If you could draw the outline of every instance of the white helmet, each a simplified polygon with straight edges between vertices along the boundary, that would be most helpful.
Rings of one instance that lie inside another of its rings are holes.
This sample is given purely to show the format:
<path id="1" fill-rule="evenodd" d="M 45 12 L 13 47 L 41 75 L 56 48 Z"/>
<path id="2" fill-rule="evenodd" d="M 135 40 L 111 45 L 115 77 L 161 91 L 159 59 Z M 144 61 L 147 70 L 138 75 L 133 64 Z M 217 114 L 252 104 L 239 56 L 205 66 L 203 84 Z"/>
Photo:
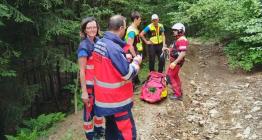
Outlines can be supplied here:
<path id="1" fill-rule="evenodd" d="M 181 31 L 181 29 L 184 33 L 185 31 L 185 26 L 181 23 L 177 23 L 173 25 L 172 28 L 174 30 L 176 30 Z"/>
<path id="2" fill-rule="evenodd" d="M 151 20 L 159 19 L 159 18 L 157 14 L 154 14 L 151 16 Z"/>

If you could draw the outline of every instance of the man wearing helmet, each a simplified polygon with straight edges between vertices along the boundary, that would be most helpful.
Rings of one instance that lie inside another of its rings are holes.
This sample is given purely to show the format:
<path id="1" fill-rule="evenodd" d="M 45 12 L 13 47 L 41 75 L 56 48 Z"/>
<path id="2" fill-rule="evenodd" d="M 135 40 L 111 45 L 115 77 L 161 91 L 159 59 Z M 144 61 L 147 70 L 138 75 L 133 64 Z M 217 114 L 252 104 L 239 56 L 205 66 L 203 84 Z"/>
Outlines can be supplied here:
<path id="1" fill-rule="evenodd" d="M 166 46 L 165 40 L 164 27 L 163 25 L 159 23 L 159 19 L 158 15 L 154 14 L 153 14 L 151 18 L 152 23 L 147 26 L 140 34 L 140 36 L 147 45 L 150 45 L 148 46 L 149 56 L 149 69 L 150 71 L 154 71 L 155 57 L 157 56 L 159 61 L 158 66 L 158 72 L 162 72 L 163 70 L 164 65 L 165 61 L 163 57 L 160 57 L 160 56 L 162 52 L 162 48 Z M 149 40 L 146 39 L 144 35 L 147 33 L 149 33 Z"/>
<path id="2" fill-rule="evenodd" d="M 179 76 L 179 71 L 182 66 L 184 62 L 184 59 L 185 57 L 188 44 L 188 41 L 184 35 L 185 33 L 185 26 L 181 23 L 177 23 L 172 26 L 173 34 L 175 38 L 175 40 L 172 46 L 172 48 L 170 48 L 170 64 L 167 73 L 169 80 L 168 80 L 170 83 L 172 87 L 172 89 L 174 93 L 170 98 L 171 99 L 176 99 L 181 100 L 182 98 L 181 84 Z M 168 49 L 166 48 L 165 48 L 163 49 Z"/>

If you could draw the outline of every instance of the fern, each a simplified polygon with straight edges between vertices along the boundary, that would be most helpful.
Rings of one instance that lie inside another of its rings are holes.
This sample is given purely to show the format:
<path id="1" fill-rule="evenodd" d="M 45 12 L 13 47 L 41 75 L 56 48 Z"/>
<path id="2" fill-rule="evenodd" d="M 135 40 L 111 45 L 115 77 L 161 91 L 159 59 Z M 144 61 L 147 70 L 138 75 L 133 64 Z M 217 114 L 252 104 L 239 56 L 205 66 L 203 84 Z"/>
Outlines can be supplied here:
<path id="1" fill-rule="evenodd" d="M 37 140 L 38 136 L 37 130 L 33 130 L 32 132 L 27 132 L 21 131 L 16 137 L 14 136 L 6 135 L 7 139 L 10 140 Z"/>
<path id="2" fill-rule="evenodd" d="M 37 129 L 35 130 L 39 131 L 43 131 L 51 127 L 54 123 L 63 119 L 64 119 L 65 114 L 64 114 L 60 112 L 58 113 L 52 113 L 47 115 L 43 114 L 39 116 L 35 119 L 32 119 L 23 121 L 23 123 L 26 127 L 27 128 L 31 130 Z"/>
<path id="3" fill-rule="evenodd" d="M 47 135 L 48 129 L 50 129 L 54 123 L 60 121 L 64 119 L 65 116 L 66 115 L 60 112 L 58 113 L 52 113 L 47 115 L 43 114 L 39 116 L 35 119 L 32 119 L 23 121 L 24 128 L 19 128 L 19 133 L 15 136 L 6 135 L 6 136 L 8 139 L 9 140 L 37 140 L 38 137 Z"/>

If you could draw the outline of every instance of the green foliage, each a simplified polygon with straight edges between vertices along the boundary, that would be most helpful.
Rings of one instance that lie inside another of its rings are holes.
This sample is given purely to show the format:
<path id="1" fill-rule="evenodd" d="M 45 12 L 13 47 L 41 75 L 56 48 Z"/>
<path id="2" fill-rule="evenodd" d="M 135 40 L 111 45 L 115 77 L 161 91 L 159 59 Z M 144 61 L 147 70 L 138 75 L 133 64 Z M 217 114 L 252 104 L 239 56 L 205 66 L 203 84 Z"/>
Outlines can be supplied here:
<path id="1" fill-rule="evenodd" d="M 244 29 L 244 34 L 241 38 L 240 36 L 240 40 L 246 43 L 254 45 L 258 44 L 262 45 L 262 17 L 258 18 L 250 19 L 248 22 L 244 23 L 242 22 L 238 24 L 238 28 L 239 27 L 243 29 Z"/>
<path id="2" fill-rule="evenodd" d="M 0 57 L 0 77 L 14 77 L 16 76 L 16 72 L 12 69 L 11 69 L 9 65 L 10 61 L 11 58 L 14 57 L 19 57 L 20 55 L 21 54 L 16 51 L 12 50 L 12 48 L 10 48 L 8 44 L 3 42 L 0 39 L 0 49 L 2 53 L 2 55 Z"/>
<path id="3" fill-rule="evenodd" d="M 210 38 L 218 38 L 222 42 L 230 43 L 225 51 L 229 59 L 230 66 L 234 69 L 235 68 L 241 68 L 249 71 L 257 64 L 261 64 L 261 49 L 257 48 L 261 48 L 262 44 L 261 39 L 262 39 L 261 8 L 261 2 L 257 0 L 233 0 L 229 1 L 225 0 L 200 0 L 193 3 L 181 2 L 179 8 L 179 12 L 171 12 L 168 14 L 174 16 L 173 21 L 176 22 L 181 22 L 187 24 L 187 31 L 191 33 L 191 35 L 204 36 Z"/>
<path id="4" fill-rule="evenodd" d="M 51 128 L 54 123 L 60 121 L 64 119 L 65 116 L 66 115 L 60 112 L 58 113 L 52 113 L 47 115 L 43 114 L 39 116 L 35 119 L 32 119 L 24 121 L 23 124 L 25 127 L 19 129 L 19 134 L 18 132 L 17 136 L 11 136 L 7 135 L 8 140 L 35 140 L 40 136 L 45 136 L 50 128 Z"/>
<path id="5" fill-rule="evenodd" d="M 239 46 L 238 43 L 234 42 L 232 43 L 231 43 L 225 48 L 225 52 L 227 56 L 229 59 L 229 63 L 231 67 L 231 68 L 235 69 L 237 68 L 241 68 L 247 71 L 250 71 L 254 66 L 254 65 L 258 64 L 262 64 L 262 47 L 252 48 L 248 46 Z"/>
<path id="6" fill-rule="evenodd" d="M 3 18 L 7 18 L 9 20 L 14 20 L 14 21 L 19 23 L 24 22 L 32 22 L 32 20 L 31 19 L 27 17 L 14 7 L 7 3 L 7 1 L 3 0 L 2 0 L 3 2 L 4 3 L 0 4 L 0 22 L 1 22 Z"/>
<path id="7" fill-rule="evenodd" d="M 141 68 L 138 75 L 140 80 L 141 81 L 145 81 L 146 80 L 148 76 L 150 71 L 149 72 L 148 66 L 149 68 L 148 64 L 149 65 L 148 61 L 149 63 L 148 59 L 144 59 L 141 65 Z"/>
<path id="8" fill-rule="evenodd" d="M 32 119 L 23 121 L 23 125 L 24 125 L 27 127 L 25 128 L 31 130 L 44 131 L 49 128 L 56 122 L 64 119 L 65 114 L 64 114 L 60 112 L 58 113 L 52 113 L 47 115 L 43 114 L 39 116 L 35 119 Z M 20 129 L 23 130 L 23 129 L 24 128 Z"/>
<path id="9" fill-rule="evenodd" d="M 0 26 L 5 24 L 3 23 L 2 19 L 5 18 L 3 17 L 10 18 L 11 14 L 9 13 L 9 9 L 6 5 L 2 4 L 0 4 Z"/>
<path id="10" fill-rule="evenodd" d="M 15 136 L 6 135 L 6 138 L 9 140 L 37 140 L 38 135 L 37 134 L 37 130 L 33 130 L 33 131 L 29 133 L 27 132 L 22 131 L 18 134 L 19 135 L 15 137 Z"/>
<path id="11" fill-rule="evenodd" d="M 70 39 L 73 41 L 77 40 L 79 38 L 77 32 L 79 28 L 79 24 L 78 21 L 67 20 L 56 17 L 50 18 L 50 16 L 46 22 L 48 26 L 46 26 L 46 33 L 45 37 L 46 41 L 50 41 L 54 40 L 54 37 L 58 37 L 59 36 L 64 37 Z"/>
<path id="12" fill-rule="evenodd" d="M 0 77 L 15 77 L 16 75 L 16 74 L 15 70 L 11 69 L 9 65 L 11 58 L 20 56 L 20 52 L 19 51 L 15 51 L 8 43 L 3 41 L 4 40 L 0 40 L 0 48 L 1 52 L 0 63 Z M 12 6 L 8 4 L 5 0 L 3 0 L 1 4 L 0 5 L 0 27 L 3 26 L 5 26 L 5 21 L 13 20 L 15 22 L 26 22 L 31 21 L 30 19 L 25 16 L 19 11 Z"/>
<path id="13" fill-rule="evenodd" d="M 38 94 L 38 93 L 41 89 L 42 88 L 40 84 L 35 84 L 31 85 L 27 85 L 24 89 L 22 96 L 23 102 L 24 100 L 23 104 L 28 105 L 29 108 L 31 104 L 32 104 L 33 100 Z"/>
<path id="14" fill-rule="evenodd" d="M 70 93 L 72 94 L 76 94 L 77 100 L 76 100 L 77 102 L 76 103 L 78 108 L 76 109 L 81 110 L 83 109 L 83 105 L 84 105 L 82 101 L 81 94 L 81 89 L 78 84 L 75 84 L 79 81 L 76 79 L 74 79 L 74 84 L 69 84 L 64 87 L 64 89 L 69 90 Z M 71 101 L 72 106 L 74 103 L 75 105 L 75 101 L 73 98 Z"/>

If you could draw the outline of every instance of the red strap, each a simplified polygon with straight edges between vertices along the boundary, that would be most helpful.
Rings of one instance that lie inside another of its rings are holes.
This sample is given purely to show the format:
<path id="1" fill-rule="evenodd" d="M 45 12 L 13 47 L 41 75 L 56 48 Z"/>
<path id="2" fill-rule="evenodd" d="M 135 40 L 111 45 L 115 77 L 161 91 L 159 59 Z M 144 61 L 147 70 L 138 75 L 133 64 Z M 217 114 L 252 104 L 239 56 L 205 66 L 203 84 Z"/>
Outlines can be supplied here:
<path id="1" fill-rule="evenodd" d="M 128 112 L 126 111 L 124 112 L 117 113 L 113 116 L 118 117 L 123 116 L 128 114 Z"/>

